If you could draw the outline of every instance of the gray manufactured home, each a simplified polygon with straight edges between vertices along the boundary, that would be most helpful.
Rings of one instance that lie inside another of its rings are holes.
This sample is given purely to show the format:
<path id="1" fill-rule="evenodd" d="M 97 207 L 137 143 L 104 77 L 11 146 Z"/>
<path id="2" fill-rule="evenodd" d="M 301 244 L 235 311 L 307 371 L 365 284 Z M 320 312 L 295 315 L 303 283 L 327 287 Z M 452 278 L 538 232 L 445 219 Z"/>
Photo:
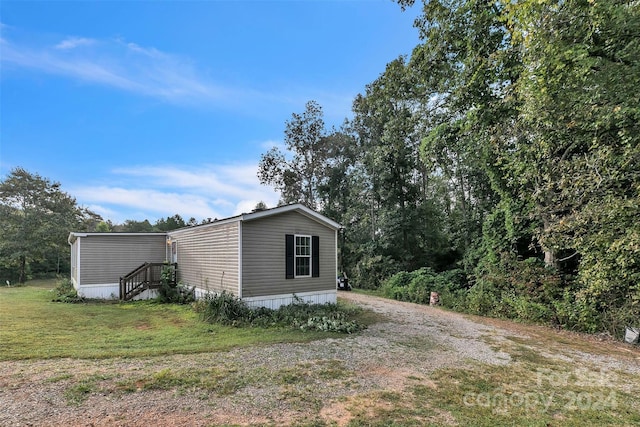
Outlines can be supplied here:
<path id="1" fill-rule="evenodd" d="M 336 303 L 337 235 L 341 225 L 301 204 L 296 204 L 244 214 L 202 225 L 176 230 L 166 233 L 71 233 L 69 237 L 71 248 L 72 280 L 79 294 L 92 298 L 124 298 L 123 293 L 140 298 L 152 297 L 155 292 L 152 285 L 130 294 L 122 281 L 133 274 L 152 276 L 147 266 L 166 264 L 175 266 L 178 281 L 195 289 L 197 298 L 208 293 L 230 292 L 255 307 L 262 306 L 274 308 L 291 303 L 295 296 L 312 303 Z"/>
<path id="2" fill-rule="evenodd" d="M 68 240 L 71 247 L 71 279 L 78 293 L 87 298 L 119 299 L 119 278 L 135 269 L 144 263 L 163 263 L 167 258 L 166 233 L 83 233 L 71 232 Z M 147 291 L 139 297 L 150 297 L 152 293 Z"/>

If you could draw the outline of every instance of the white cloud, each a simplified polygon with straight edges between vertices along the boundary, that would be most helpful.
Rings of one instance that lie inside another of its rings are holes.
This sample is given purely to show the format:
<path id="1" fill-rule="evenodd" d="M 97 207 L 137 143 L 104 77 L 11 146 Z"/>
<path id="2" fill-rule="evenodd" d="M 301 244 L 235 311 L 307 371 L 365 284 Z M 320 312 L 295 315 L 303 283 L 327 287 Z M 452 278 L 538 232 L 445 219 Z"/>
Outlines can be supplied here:
<path id="1" fill-rule="evenodd" d="M 212 79 L 208 72 L 191 58 L 117 38 L 113 39 L 95 39 L 86 37 L 68 36 L 55 45 L 33 42 L 42 37 L 36 34 L 17 43 L 4 35 L 1 40 L 2 50 L 0 61 L 3 69 L 28 69 L 94 84 L 109 86 L 120 90 L 169 102 L 173 104 L 240 111 L 255 116 L 263 116 L 274 111 L 301 111 L 308 99 L 317 99 L 324 107 L 327 121 L 333 123 L 348 115 L 353 94 L 336 94 L 288 81 L 286 87 L 271 87 L 266 88 L 230 85 Z"/>
<path id="2" fill-rule="evenodd" d="M 121 176 L 133 176 L 143 181 L 168 188 L 196 191 L 197 193 L 224 199 L 230 197 L 236 198 L 255 199 L 264 194 L 266 187 L 261 186 L 257 177 L 257 164 L 251 163 L 247 164 L 215 165 L 204 167 L 150 166 L 139 166 L 115 169 L 114 173 Z"/>
<path id="3" fill-rule="evenodd" d="M 92 83 L 110 86 L 127 91 L 157 98 L 176 103 L 203 103 L 219 101 L 232 97 L 232 91 L 216 85 L 202 76 L 189 59 L 161 52 L 153 48 L 143 48 L 132 43 L 125 44 L 119 41 L 107 40 L 99 43 L 93 39 L 73 37 L 65 39 L 54 47 L 36 47 L 16 45 L 4 39 L 1 60 L 3 64 L 41 71 L 50 74 L 60 75 Z M 80 46 L 87 47 L 81 50 L 75 49 Z"/>
<path id="4" fill-rule="evenodd" d="M 94 212 L 106 219 L 109 218 L 116 218 L 120 215 L 119 214 L 118 212 L 112 209 L 96 204 L 91 204 L 83 206 L 85 207 L 93 212 Z"/>
<path id="5" fill-rule="evenodd" d="M 173 215 L 177 213 L 187 218 L 193 216 L 197 218 L 222 217 L 221 213 L 215 209 L 206 197 L 190 194 L 184 194 L 172 192 L 165 192 L 155 189 L 138 188 L 134 189 L 104 186 L 95 187 L 80 187 L 73 190 L 77 199 L 83 202 L 89 202 L 96 206 L 100 206 L 102 211 L 108 215 L 112 212 L 126 210 L 138 210 L 154 217 L 145 219 L 153 220 L 162 217 Z"/>
<path id="6" fill-rule="evenodd" d="M 236 184 L 241 184 L 252 189 L 258 188 L 259 184 L 259 180 L 257 176 L 258 164 L 246 164 L 244 165 L 228 165 L 220 166 L 217 168 L 221 176 L 228 182 L 232 182 Z"/>
<path id="7" fill-rule="evenodd" d="M 259 200 L 244 200 L 240 202 L 239 202 L 235 208 L 234 213 L 234 215 L 239 215 L 245 213 L 250 213 L 256 206 L 259 202 Z"/>
<path id="8" fill-rule="evenodd" d="M 89 46 L 95 44 L 96 40 L 88 38 L 76 37 L 69 37 L 56 45 L 55 48 L 64 50 L 69 49 L 73 49 L 82 46 Z"/>
<path id="9" fill-rule="evenodd" d="M 94 211 L 115 222 L 122 222 L 127 219 L 148 219 L 152 222 L 159 218 L 179 214 L 186 219 L 193 217 L 199 220 L 207 218 L 224 218 L 253 210 L 258 202 L 262 201 L 271 207 L 277 206 L 279 196 L 272 188 L 260 185 L 256 176 L 257 164 L 240 164 L 238 165 L 212 165 L 202 168 L 166 166 L 139 166 L 112 170 L 113 180 L 119 182 L 119 186 L 79 186 L 70 190 L 81 204 L 92 206 Z"/>
<path id="10" fill-rule="evenodd" d="M 281 140 L 267 140 L 260 143 L 260 147 L 264 150 L 269 150 L 275 147 L 279 149 L 281 151 L 286 151 L 286 147 L 283 141 Z"/>
<path id="11" fill-rule="evenodd" d="M 135 81 L 119 72 L 113 64 L 101 64 L 97 62 L 80 58 L 65 58 L 48 51 L 33 51 L 26 49 L 17 49 L 13 45 L 5 43 L 1 59 L 3 63 L 7 63 L 21 67 L 41 70 L 53 74 L 64 75 L 95 83 L 104 84 L 126 90 L 143 93 L 149 90 L 145 85 Z"/>

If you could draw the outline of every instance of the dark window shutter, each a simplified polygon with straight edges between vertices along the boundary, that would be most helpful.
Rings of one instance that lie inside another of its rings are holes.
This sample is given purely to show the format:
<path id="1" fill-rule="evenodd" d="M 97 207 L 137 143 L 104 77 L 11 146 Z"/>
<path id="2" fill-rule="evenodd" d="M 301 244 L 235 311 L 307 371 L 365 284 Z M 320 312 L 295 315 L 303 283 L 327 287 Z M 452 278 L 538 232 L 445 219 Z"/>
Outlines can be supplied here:
<path id="1" fill-rule="evenodd" d="M 312 277 L 319 277 L 320 268 L 319 263 L 319 236 L 312 236 Z"/>
<path id="2" fill-rule="evenodd" d="M 285 249 L 286 255 L 286 279 L 293 279 L 294 277 L 295 262 L 294 257 L 294 235 L 287 234 L 285 237 L 286 243 L 286 251 Z"/>

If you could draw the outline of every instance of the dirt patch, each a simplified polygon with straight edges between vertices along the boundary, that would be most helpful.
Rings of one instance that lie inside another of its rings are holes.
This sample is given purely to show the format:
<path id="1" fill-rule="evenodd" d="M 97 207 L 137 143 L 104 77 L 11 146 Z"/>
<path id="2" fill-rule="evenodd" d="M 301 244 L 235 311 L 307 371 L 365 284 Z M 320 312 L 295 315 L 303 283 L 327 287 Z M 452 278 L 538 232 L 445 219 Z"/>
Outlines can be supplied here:
<path id="1" fill-rule="evenodd" d="M 328 405 L 322 408 L 319 414 L 321 418 L 340 427 L 346 426 L 353 418 L 351 411 L 347 408 L 346 403 L 342 401 L 338 401 Z"/>

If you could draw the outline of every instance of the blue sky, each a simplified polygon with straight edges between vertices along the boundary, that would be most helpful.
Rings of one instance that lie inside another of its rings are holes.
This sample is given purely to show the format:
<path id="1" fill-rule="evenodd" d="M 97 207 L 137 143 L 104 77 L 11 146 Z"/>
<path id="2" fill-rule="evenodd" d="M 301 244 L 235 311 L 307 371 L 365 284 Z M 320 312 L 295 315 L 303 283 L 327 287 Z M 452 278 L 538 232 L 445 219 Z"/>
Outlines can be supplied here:
<path id="1" fill-rule="evenodd" d="M 388 0 L 334 1 L 19 1 L 3 0 L 0 4 L 0 176 L 19 166 L 62 184 L 63 190 L 75 197 L 79 203 L 114 221 L 156 219 L 178 213 L 187 219 L 220 218 L 250 211 L 260 199 L 274 207 L 279 196 L 270 188 L 259 185 L 256 173 L 260 155 L 275 145 L 282 144 L 285 124 L 293 112 L 303 112 L 306 101 L 315 100 L 323 106 L 327 126 L 338 125 L 351 114 L 352 99 L 383 72 L 386 64 L 419 44 L 418 33 L 412 26 L 417 8 L 402 12 L 398 5 Z"/>

